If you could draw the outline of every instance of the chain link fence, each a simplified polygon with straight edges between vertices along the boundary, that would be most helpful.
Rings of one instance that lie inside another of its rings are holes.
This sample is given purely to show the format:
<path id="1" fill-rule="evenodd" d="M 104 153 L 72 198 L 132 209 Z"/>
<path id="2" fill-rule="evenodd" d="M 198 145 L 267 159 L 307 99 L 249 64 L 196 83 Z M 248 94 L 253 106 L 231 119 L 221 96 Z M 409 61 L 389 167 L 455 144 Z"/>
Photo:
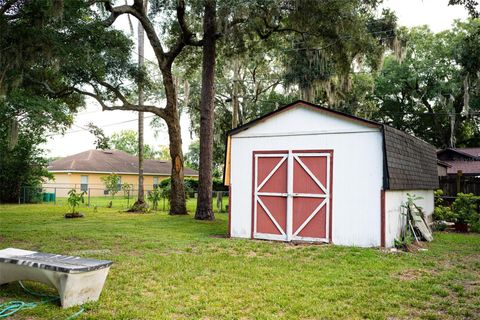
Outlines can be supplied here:
<path id="1" fill-rule="evenodd" d="M 18 204 L 40 204 L 60 206 L 68 206 L 68 194 L 72 189 L 77 193 L 83 193 L 84 202 L 80 206 L 93 207 L 102 207 L 124 209 L 130 208 L 135 202 L 138 196 L 138 190 L 136 189 L 111 191 L 96 187 L 91 188 L 80 185 L 76 185 L 71 187 L 61 186 L 46 186 L 40 187 L 21 187 Z M 228 213 L 228 201 L 229 191 L 213 191 L 213 208 L 215 213 Z M 157 197 L 157 211 L 167 211 L 170 209 L 168 195 Z M 197 192 L 186 192 L 187 204 L 187 209 L 190 211 L 194 210 L 196 204 Z M 149 204 L 151 208 L 153 204 L 152 194 L 154 189 L 144 189 L 145 199 Z"/>

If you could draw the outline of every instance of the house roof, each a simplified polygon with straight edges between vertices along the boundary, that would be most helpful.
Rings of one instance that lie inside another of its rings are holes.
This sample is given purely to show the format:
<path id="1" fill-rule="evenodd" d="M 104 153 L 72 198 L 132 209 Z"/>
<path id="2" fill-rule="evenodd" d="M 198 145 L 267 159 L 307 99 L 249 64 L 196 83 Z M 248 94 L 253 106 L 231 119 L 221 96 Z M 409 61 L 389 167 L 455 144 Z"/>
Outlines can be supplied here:
<path id="1" fill-rule="evenodd" d="M 380 123 L 323 107 L 304 101 L 298 100 L 245 124 L 227 132 L 228 137 L 234 135 L 267 120 L 271 117 L 287 110 L 301 106 L 305 106 L 310 107 L 316 110 L 327 112 L 353 121 L 360 122 L 366 125 L 377 127 L 382 131 L 384 139 L 384 189 L 399 190 L 428 189 L 434 189 L 438 188 L 438 177 L 436 149 L 431 145 L 418 138 L 396 129 Z M 226 159 L 226 165 L 230 170 L 228 158 Z M 229 180 L 224 177 L 225 182 Z M 227 148 L 227 157 L 229 148 Z"/>
<path id="2" fill-rule="evenodd" d="M 103 173 L 138 174 L 138 157 L 119 150 L 90 150 L 62 158 L 51 162 L 47 168 L 51 172 L 87 172 L 92 173 L 96 172 Z M 148 174 L 168 176 L 171 172 L 172 164 L 168 161 L 146 159 L 144 162 L 144 173 Z M 184 168 L 184 174 L 187 176 L 197 176 L 198 172 L 189 168 Z"/>
<path id="3" fill-rule="evenodd" d="M 447 168 L 448 168 L 452 167 L 452 165 L 445 161 L 444 161 L 437 159 L 437 165 Z"/>
<path id="4" fill-rule="evenodd" d="M 460 155 L 466 158 L 476 159 L 480 159 L 480 148 L 445 148 L 447 149 L 438 150 L 437 152 L 437 156 L 440 156 L 447 153 L 452 153 Z"/>
<path id="5" fill-rule="evenodd" d="M 463 174 L 472 175 L 480 175 L 480 161 L 469 161 L 456 160 L 452 161 L 448 161 L 448 164 L 451 166 L 447 168 L 447 174 L 457 174 L 458 171 L 461 170 Z"/>
<path id="6" fill-rule="evenodd" d="M 449 166 L 447 169 L 447 174 L 457 174 L 458 171 L 461 170 L 463 174 L 472 175 L 480 175 L 480 148 L 447 148 L 437 151 L 437 156 L 440 160 L 449 164 Z"/>

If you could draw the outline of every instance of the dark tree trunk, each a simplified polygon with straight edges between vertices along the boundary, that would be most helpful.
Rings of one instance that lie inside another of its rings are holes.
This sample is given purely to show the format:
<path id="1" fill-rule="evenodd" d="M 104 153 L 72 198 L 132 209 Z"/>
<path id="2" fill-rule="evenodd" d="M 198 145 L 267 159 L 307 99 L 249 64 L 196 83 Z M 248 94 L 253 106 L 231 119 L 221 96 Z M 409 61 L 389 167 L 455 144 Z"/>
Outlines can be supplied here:
<path id="1" fill-rule="evenodd" d="M 197 204 L 195 219 L 202 220 L 215 220 L 212 208 L 212 179 L 213 145 L 213 129 L 214 107 L 214 86 L 215 70 L 216 48 L 216 41 L 215 37 L 216 33 L 215 21 L 216 17 L 216 0 L 205 0 L 204 5 L 204 15 L 203 28 L 204 32 L 203 39 L 202 86 L 200 112 L 200 147 L 199 170 L 199 180 Z"/>
<path id="2" fill-rule="evenodd" d="M 188 30 L 188 26 L 185 20 L 185 5 L 184 0 L 177 0 L 177 19 L 182 30 L 176 41 L 169 51 L 165 51 L 155 29 L 146 9 L 146 0 L 135 0 L 133 5 L 121 5 L 116 7 L 106 6 L 106 9 L 112 14 L 104 22 L 105 26 L 110 26 L 121 14 L 129 14 L 135 17 L 141 22 L 148 39 L 156 56 L 159 68 L 162 74 L 164 88 L 167 102 L 164 108 L 149 106 L 133 105 L 129 103 L 119 106 L 107 106 L 103 105 L 103 110 L 126 110 L 151 112 L 165 120 L 168 128 L 170 147 L 170 153 L 172 161 L 170 207 L 170 214 L 174 215 L 179 214 L 187 214 L 183 179 L 184 175 L 182 144 L 179 113 L 177 108 L 176 93 L 172 75 L 172 65 L 174 61 L 186 45 L 200 45 L 193 42 L 194 34 Z"/>
<path id="3" fill-rule="evenodd" d="M 137 200 L 132 207 L 132 211 L 144 211 L 147 206 L 144 195 L 144 114 L 141 110 L 138 114 L 138 161 L 139 165 L 138 180 L 138 193 Z M 144 30 L 143 26 L 139 20 L 138 25 L 138 64 L 141 69 L 144 65 L 144 46 L 145 42 L 144 37 Z M 138 84 L 138 102 L 139 106 L 143 106 L 144 102 L 144 90 L 142 80 Z M 146 7 L 147 2 L 143 5 Z"/>
<path id="4" fill-rule="evenodd" d="M 164 118 L 167 124 L 169 136 L 169 142 L 170 154 L 172 162 L 171 181 L 170 208 L 169 215 L 178 215 L 187 214 L 185 194 L 184 183 L 184 178 L 183 157 L 180 119 L 177 108 L 175 88 L 171 71 L 171 66 L 162 69 L 163 81 L 166 93 L 167 103 L 167 107 L 164 109 L 169 110 L 166 118 Z"/>

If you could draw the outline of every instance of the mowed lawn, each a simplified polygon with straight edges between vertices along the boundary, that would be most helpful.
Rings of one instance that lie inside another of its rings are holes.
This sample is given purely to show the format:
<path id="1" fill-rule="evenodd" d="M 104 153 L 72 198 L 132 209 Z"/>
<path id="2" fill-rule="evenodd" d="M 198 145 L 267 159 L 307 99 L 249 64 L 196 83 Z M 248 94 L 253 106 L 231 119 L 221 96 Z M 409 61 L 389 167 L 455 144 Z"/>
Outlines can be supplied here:
<path id="1" fill-rule="evenodd" d="M 201 222 L 193 220 L 193 216 L 169 216 L 165 213 L 138 215 L 126 214 L 115 208 L 98 207 L 95 213 L 92 208 L 81 208 L 86 215 L 83 219 L 63 219 L 66 206 L 40 205 L 0 205 L 0 248 L 12 247 L 110 260 L 114 262 L 99 302 L 87 304 L 81 319 L 332 319 L 336 318 L 401 319 L 423 318 L 428 319 L 480 319 L 480 235 L 436 233 L 434 242 L 427 245 L 428 251 L 393 254 L 378 250 L 324 245 L 300 245 L 224 238 L 227 231 L 227 216 L 219 213 L 215 222 Z M 12 319 L 63 319 L 76 312 L 79 308 L 62 309 L 53 302 L 30 310 L 21 311 Z M 0 287 L 0 302 L 15 300 L 33 301 L 35 298 L 23 292 L 17 283 Z M 47 293 L 54 292 L 43 286 L 27 281 L 28 288 Z"/>

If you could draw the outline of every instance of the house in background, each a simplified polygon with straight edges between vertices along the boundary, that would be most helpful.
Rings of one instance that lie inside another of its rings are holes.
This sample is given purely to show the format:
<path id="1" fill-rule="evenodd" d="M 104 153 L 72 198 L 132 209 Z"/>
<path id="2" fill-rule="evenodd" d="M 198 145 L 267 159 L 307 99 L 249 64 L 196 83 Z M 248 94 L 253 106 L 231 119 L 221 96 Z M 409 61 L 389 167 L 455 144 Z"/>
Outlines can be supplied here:
<path id="1" fill-rule="evenodd" d="M 43 188 L 48 192 L 55 192 L 57 197 L 65 197 L 71 189 L 89 191 L 91 196 L 103 196 L 105 193 L 105 187 L 101 178 L 114 173 L 120 176 L 119 188 L 124 182 L 132 185 L 134 190 L 138 190 L 138 157 L 122 151 L 114 150 L 90 150 L 62 158 L 51 162 L 47 168 L 49 172 L 53 174 L 54 179 L 47 181 L 43 184 Z M 144 162 L 144 186 L 145 190 L 151 190 L 164 179 L 170 177 L 172 166 L 170 161 L 145 159 Z M 189 168 L 184 168 L 184 174 L 185 178 L 191 178 L 198 177 L 198 172 Z"/>
<path id="2" fill-rule="evenodd" d="M 457 171 L 461 171 L 463 176 L 480 176 L 480 148 L 449 148 L 437 151 L 437 156 L 438 160 L 447 165 L 447 175 L 457 175 Z"/>
<path id="3" fill-rule="evenodd" d="M 437 164 L 438 176 L 440 176 L 438 177 L 447 176 L 448 172 L 448 168 L 452 167 L 451 166 L 450 164 L 444 161 L 438 160 L 437 158 Z"/>
<path id="4" fill-rule="evenodd" d="M 443 191 L 444 196 L 449 197 L 454 197 L 459 193 L 472 193 L 478 196 L 480 195 L 480 148 L 446 148 L 448 149 L 438 150 L 437 153 L 439 173 L 439 181 L 440 187 Z M 440 167 L 441 163 L 445 164 L 446 168 L 442 170 Z"/>

